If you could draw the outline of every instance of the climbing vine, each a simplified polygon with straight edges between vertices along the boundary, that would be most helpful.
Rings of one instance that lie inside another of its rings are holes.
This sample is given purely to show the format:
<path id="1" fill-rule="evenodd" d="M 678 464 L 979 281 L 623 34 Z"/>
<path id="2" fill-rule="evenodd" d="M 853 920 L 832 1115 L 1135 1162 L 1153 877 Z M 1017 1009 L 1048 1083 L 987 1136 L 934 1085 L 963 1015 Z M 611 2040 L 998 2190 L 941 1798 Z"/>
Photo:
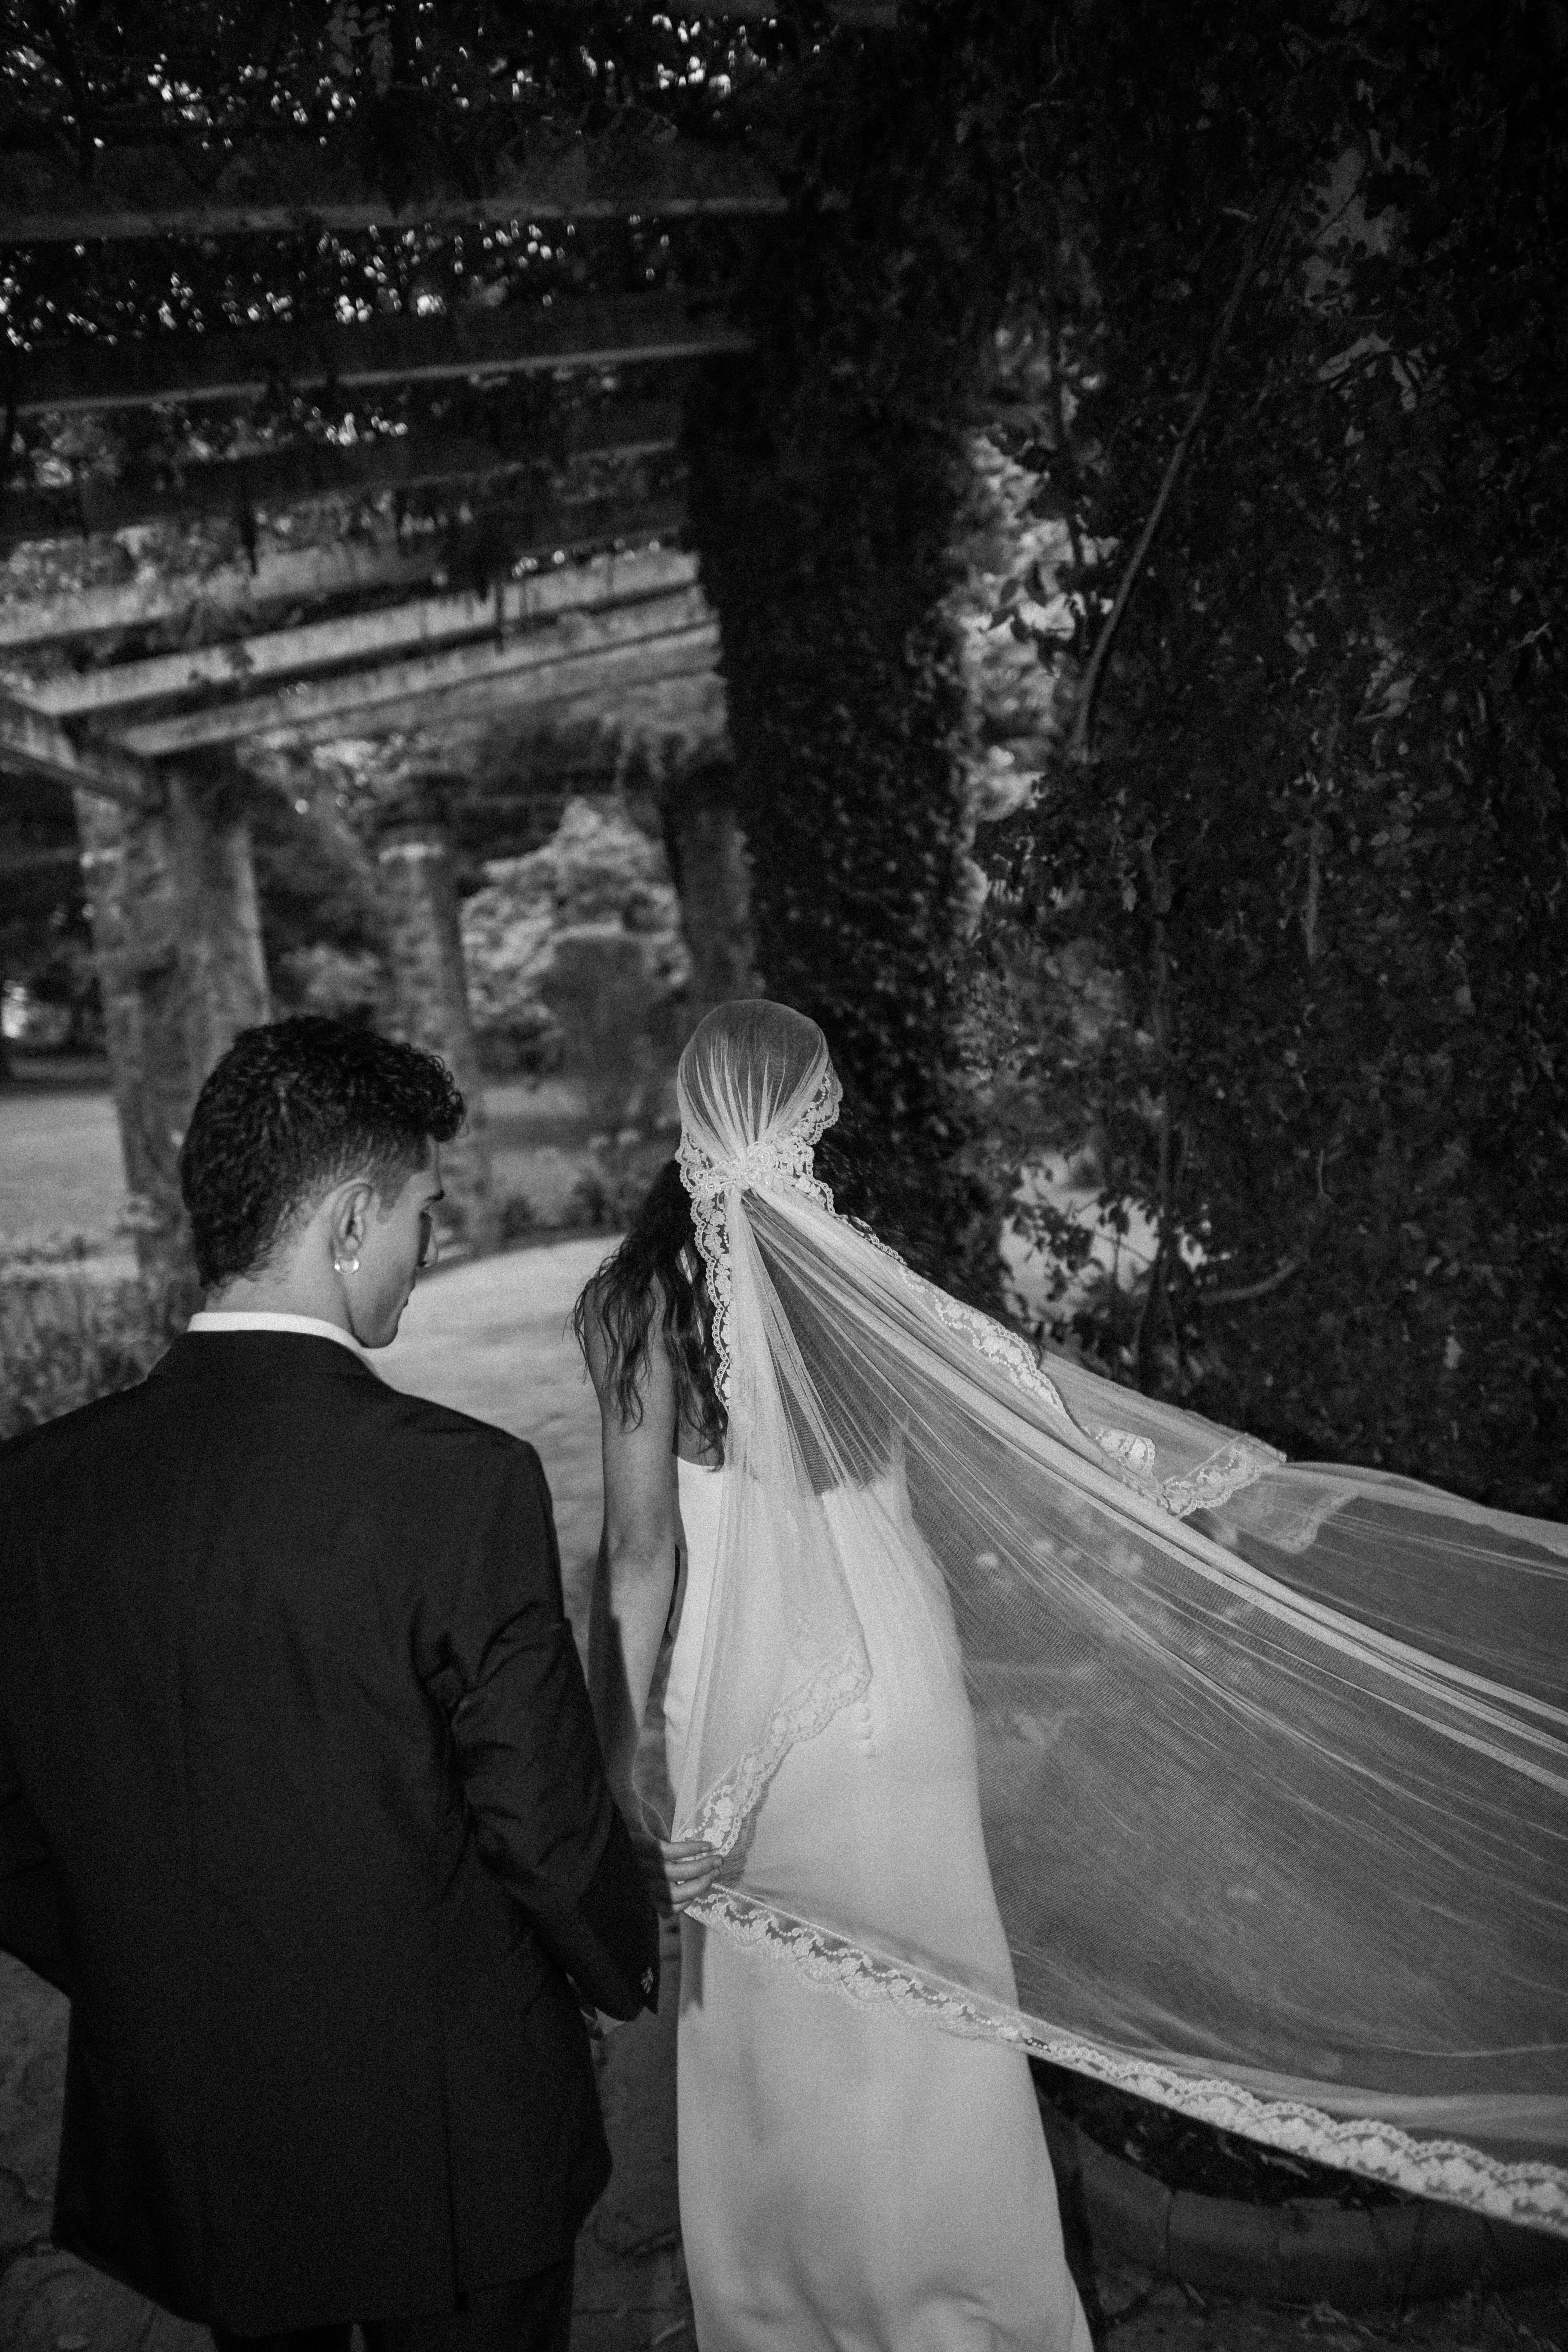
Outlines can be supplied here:
<path id="1" fill-rule="evenodd" d="M 1159 38 L 1160 11 L 1126 0 L 1070 45 L 1049 100 L 1068 232 L 1089 262 L 1093 295 L 1072 298 L 1083 397 L 1066 452 L 1046 467 L 1117 555 L 1087 586 L 1075 657 L 1080 708 L 1036 807 L 1007 831 L 987 933 L 994 1070 L 1037 1104 L 1042 1132 L 1088 1144 L 1107 1208 L 1145 1214 L 1155 1234 L 1152 1268 L 1131 1285 L 1103 1284 L 1045 1320 L 1128 1379 L 1182 1396 L 1304 1454 L 1379 1462 L 1534 1511 L 1568 1507 L 1563 1438 L 1568 1399 L 1568 1122 L 1562 1059 L 1567 1036 L 1568 755 L 1561 630 L 1568 531 L 1563 310 L 1552 292 L 1568 253 L 1568 16 L 1560 7 L 1336 5 L 1287 9 L 1211 0 L 1186 16 L 1181 54 Z M 1086 714 L 1083 689 L 1112 604 L 1161 500 Z M 1077 1017 L 1097 975 L 1101 1017 Z M 1073 1241 L 1047 1207 L 1043 1238 Z"/>
<path id="2" fill-rule="evenodd" d="M 970 138 L 972 103 L 997 57 L 991 11 L 915 10 L 895 42 L 792 78 L 755 125 L 804 192 L 800 214 L 759 252 L 750 292 L 759 357 L 710 387 L 690 432 L 693 520 L 706 583 L 720 610 L 741 803 L 753 861 L 758 957 L 766 987 L 821 1020 L 847 1087 L 845 1113 L 822 1156 L 845 1207 L 868 1218 L 929 1272 L 989 1300 L 995 1290 L 995 1202 L 961 1055 L 962 968 L 977 908 L 974 820 L 1016 800 L 1010 759 L 992 756 L 976 712 L 996 668 L 979 646 L 959 541 L 976 533 L 973 429 L 994 389 L 994 341 L 1013 265 L 995 231 L 994 158 L 985 140 Z M 1021 89 L 1038 66 L 1052 12 L 1039 11 L 1034 28 L 1007 36 L 1006 68 Z M 814 202 L 821 189 L 849 193 L 840 207 Z"/>

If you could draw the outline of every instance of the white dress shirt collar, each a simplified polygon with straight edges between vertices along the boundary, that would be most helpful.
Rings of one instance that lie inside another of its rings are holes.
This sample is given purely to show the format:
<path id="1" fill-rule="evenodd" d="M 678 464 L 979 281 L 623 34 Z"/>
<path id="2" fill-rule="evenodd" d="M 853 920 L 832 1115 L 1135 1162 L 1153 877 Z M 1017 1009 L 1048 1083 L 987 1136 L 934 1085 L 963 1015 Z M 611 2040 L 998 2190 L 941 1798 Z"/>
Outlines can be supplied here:
<path id="1" fill-rule="evenodd" d="M 351 1333 L 324 1319 L 282 1312 L 254 1310 L 203 1310 L 192 1316 L 187 1328 L 191 1333 L 278 1332 L 324 1339 L 338 1342 L 363 1359 L 364 1350 Z"/>

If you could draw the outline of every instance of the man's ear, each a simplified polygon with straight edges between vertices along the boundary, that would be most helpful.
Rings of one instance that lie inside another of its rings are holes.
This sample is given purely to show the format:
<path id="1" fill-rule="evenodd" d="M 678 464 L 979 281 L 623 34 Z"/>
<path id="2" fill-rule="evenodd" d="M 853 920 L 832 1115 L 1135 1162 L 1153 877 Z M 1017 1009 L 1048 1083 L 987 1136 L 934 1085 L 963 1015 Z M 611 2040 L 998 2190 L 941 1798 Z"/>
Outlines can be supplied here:
<path id="1" fill-rule="evenodd" d="M 359 1181 L 342 1186 L 334 1197 L 330 1229 L 334 1259 L 346 1262 L 357 1260 L 366 1238 L 374 1198 L 374 1190 L 366 1181 Z"/>

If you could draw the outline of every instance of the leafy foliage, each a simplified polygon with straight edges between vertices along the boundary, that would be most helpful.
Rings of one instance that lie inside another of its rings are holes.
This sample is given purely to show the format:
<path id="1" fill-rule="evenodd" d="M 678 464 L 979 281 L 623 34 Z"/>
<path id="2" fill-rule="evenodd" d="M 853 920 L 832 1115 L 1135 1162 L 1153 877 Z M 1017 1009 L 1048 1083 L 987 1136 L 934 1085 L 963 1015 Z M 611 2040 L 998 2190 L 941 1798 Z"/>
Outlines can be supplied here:
<path id="1" fill-rule="evenodd" d="M 1130 548 L 1152 505 L 1213 353 L 1219 311 L 1251 253 L 1246 297 L 1104 674 L 1090 765 L 1061 761 L 1037 811 L 1011 827 L 992 954 L 1061 980 L 1055 1019 L 998 1056 L 1068 1132 L 1095 1135 L 1107 1195 L 1147 1206 L 1162 1235 L 1153 1277 L 1131 1301 L 1108 1296 L 1076 1331 L 1121 1375 L 1178 1393 L 1304 1454 L 1379 1462 L 1528 1510 L 1563 1510 L 1568 1369 L 1568 1129 L 1562 1086 L 1568 985 L 1561 941 L 1568 879 L 1568 777 L 1560 625 L 1568 544 L 1568 445 L 1562 398 L 1568 17 L 1559 9 L 1346 1 L 1304 11 L 1214 0 L 1186 15 L 1178 55 L 1155 9 L 1127 0 L 1071 47 L 1048 103 L 1070 154 L 1064 229 L 1090 262 L 1070 315 L 1088 389 L 1063 467 L 1093 529 Z M 1072 959 L 1125 991 L 1125 1018 L 1086 1024 L 1070 1016 Z M 1249 246 L 1278 203 L 1273 239 Z"/>
<path id="2" fill-rule="evenodd" d="M 464 902 L 461 919 L 465 965 L 476 1032 L 494 1067 L 536 1069 L 559 1066 L 565 1047 L 560 992 L 576 1029 L 579 1055 L 592 1062 L 592 1088 L 617 1106 L 626 1099 L 629 1069 L 650 1059 L 651 1036 L 668 1026 L 673 1000 L 690 979 L 690 959 L 681 932 L 679 903 L 661 849 L 619 808 L 580 798 L 568 803 L 558 830 L 541 848 L 521 857 L 488 861 L 481 887 Z"/>
<path id="3" fill-rule="evenodd" d="M 736 268 L 746 225 L 672 216 L 419 226 L 419 203 L 505 196 L 544 168 L 580 168 L 583 138 L 593 138 L 600 174 L 635 187 L 680 138 L 700 158 L 744 134 L 749 92 L 802 38 L 799 25 L 738 26 L 678 19 L 637 7 L 532 10 L 484 0 L 277 0 L 258 9 L 204 4 L 60 7 L 0 0 L 0 208 L 22 212 L 283 207 L 299 224 L 285 232 L 12 246 L 0 259 L 0 356 L 129 336 L 242 333 L 260 326 L 322 327 L 390 316 L 429 317 L 545 304 L 579 292 L 602 296 L 724 283 Z M 0 479 L 48 489 L 74 477 L 175 476 L 191 458 L 256 453 L 293 440 L 358 439 L 435 421 L 448 433 L 540 455 L 540 478 L 513 490 L 538 492 L 565 459 L 574 399 L 547 383 L 399 388 L 375 395 L 325 387 L 308 398 L 280 384 L 244 415 L 228 404 L 5 422 Z M 313 216 L 324 206 L 367 205 L 407 212 L 410 225 L 338 231 Z"/>
<path id="4" fill-rule="evenodd" d="M 943 584 L 946 448 L 921 435 L 891 448 L 883 420 L 849 415 L 795 467 L 737 428 L 708 433 L 694 513 L 707 585 L 721 613 L 742 816 L 752 857 L 755 950 L 766 990 L 821 1022 L 847 1090 L 844 1113 L 819 1157 L 844 1205 L 870 1219 L 921 1263 L 951 1277 L 964 1254 L 973 1206 L 956 1165 L 963 1109 L 952 1082 L 952 963 L 962 851 L 959 799 L 949 742 L 959 716 L 952 649 L 932 611 Z"/>
<path id="5" fill-rule="evenodd" d="M 53 1268 L 5 1266 L 0 1278 L 0 1440 L 141 1381 L 166 1347 L 174 1325 L 139 1282 L 103 1283 Z"/>

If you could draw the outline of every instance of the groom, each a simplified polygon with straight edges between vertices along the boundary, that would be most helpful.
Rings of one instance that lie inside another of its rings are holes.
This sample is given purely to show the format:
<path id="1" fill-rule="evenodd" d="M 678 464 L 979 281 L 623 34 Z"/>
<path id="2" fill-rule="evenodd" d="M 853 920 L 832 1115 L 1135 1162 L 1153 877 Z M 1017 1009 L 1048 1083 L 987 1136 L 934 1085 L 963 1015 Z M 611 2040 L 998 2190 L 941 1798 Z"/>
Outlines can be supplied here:
<path id="1" fill-rule="evenodd" d="M 384 1386 L 364 1352 L 388 1345 L 433 1241 L 442 1145 L 459 1130 L 463 1101 L 435 1056 L 331 1021 L 302 1018 L 246 1032 L 205 1082 L 183 1149 L 182 1177 L 208 1305 L 143 1382 L 0 1447 L 0 1943 L 70 1996 L 72 2010 L 54 2239 L 229 2346 L 343 2352 L 357 2321 L 371 2352 L 565 2352 L 575 2233 L 609 2172 L 584 2011 L 629 2018 L 657 1999 L 657 1923 L 627 1833 L 609 1795 L 563 1598 L 550 1497 L 534 1450 L 489 1426 Z"/>

